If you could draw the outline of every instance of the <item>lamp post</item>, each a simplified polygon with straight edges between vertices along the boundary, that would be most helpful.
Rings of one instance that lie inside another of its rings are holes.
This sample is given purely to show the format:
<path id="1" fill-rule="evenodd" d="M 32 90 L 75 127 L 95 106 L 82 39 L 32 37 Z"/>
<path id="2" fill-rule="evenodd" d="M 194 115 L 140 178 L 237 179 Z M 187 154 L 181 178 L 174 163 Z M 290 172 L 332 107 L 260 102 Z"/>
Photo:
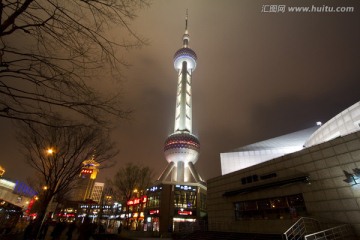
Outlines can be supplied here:
<path id="1" fill-rule="evenodd" d="M 49 210 L 51 204 L 52 204 L 54 196 L 54 194 L 57 190 L 59 185 L 59 181 L 56 181 L 56 184 L 54 189 L 52 193 L 49 193 L 53 196 L 51 196 L 49 201 L 46 206 L 45 210 L 45 214 L 42 218 L 41 222 L 40 227 L 37 233 L 36 239 L 40 239 L 41 234 L 43 226 L 47 217 Z M 55 155 L 56 153 L 54 149 L 55 148 L 49 148 L 45 150 L 47 156 L 50 157 Z M 41 188 L 45 191 L 46 191 L 50 188 L 46 185 Z"/>

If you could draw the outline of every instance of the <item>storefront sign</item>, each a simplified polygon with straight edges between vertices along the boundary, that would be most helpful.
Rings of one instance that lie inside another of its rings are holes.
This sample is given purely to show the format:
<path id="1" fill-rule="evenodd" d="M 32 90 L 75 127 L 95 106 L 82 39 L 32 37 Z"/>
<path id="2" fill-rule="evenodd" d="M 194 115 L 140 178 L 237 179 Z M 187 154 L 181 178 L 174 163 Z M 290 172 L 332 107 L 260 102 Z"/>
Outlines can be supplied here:
<path id="1" fill-rule="evenodd" d="M 181 215 L 192 215 L 192 211 L 182 210 L 178 210 L 178 214 Z"/>
<path id="2" fill-rule="evenodd" d="M 150 210 L 149 213 L 150 215 L 159 214 L 159 210 Z"/>
<path id="3" fill-rule="evenodd" d="M 143 196 L 140 198 L 135 198 L 128 201 L 127 200 L 127 204 L 128 206 L 132 205 L 136 205 L 142 203 L 146 203 L 147 201 L 147 196 Z"/>

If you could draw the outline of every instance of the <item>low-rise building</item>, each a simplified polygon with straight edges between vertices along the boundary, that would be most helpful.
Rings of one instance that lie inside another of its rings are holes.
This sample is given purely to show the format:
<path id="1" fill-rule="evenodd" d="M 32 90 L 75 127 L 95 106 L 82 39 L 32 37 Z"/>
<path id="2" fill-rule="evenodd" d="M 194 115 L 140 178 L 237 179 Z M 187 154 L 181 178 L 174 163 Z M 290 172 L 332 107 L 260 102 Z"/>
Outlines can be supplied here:
<path id="1" fill-rule="evenodd" d="M 257 163 L 212 179 L 208 180 L 208 203 L 209 231 L 280 233 L 284 233 L 300 216 L 309 216 L 326 221 L 350 224 L 358 236 L 360 236 L 360 127 L 360 101 L 342 112 L 323 125 L 304 141 L 304 147 L 300 150 L 260 162 L 261 154 L 258 155 Z M 242 152 L 235 161 L 247 161 Z M 274 151 L 282 146 L 273 141 Z M 222 160 L 222 167 L 228 169 L 227 162 Z"/>

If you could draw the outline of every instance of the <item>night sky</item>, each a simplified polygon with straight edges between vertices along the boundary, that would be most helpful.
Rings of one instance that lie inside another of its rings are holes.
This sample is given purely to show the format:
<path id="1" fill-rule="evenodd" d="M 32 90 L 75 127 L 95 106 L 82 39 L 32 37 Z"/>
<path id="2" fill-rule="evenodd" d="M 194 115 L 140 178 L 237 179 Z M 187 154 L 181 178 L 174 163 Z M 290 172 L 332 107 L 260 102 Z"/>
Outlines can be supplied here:
<path id="1" fill-rule="evenodd" d="M 173 130 L 174 123 L 177 74 L 173 67 L 173 55 L 182 45 L 182 36 L 184 32 L 186 8 L 189 13 L 189 22 L 190 46 L 198 55 L 197 67 L 193 74 L 193 133 L 199 137 L 201 145 L 201 155 L 195 166 L 205 180 L 221 175 L 220 154 L 238 147 L 314 126 L 317 121 L 325 122 L 343 110 L 360 100 L 360 4 L 359 0 L 341 1 L 294 0 L 290 1 L 218 0 L 155 0 L 151 6 L 138 12 L 138 17 L 132 25 L 133 29 L 147 39 L 149 44 L 141 48 L 125 52 L 123 56 L 132 66 L 123 72 L 126 78 L 119 84 L 110 79 L 101 79 L 98 84 L 110 88 L 118 88 L 122 95 L 124 106 L 134 110 L 130 121 L 118 121 L 112 136 L 117 143 L 120 153 L 115 159 L 117 163 L 115 167 L 101 170 L 99 179 L 111 178 L 119 167 L 128 162 L 150 166 L 157 178 L 167 165 L 163 152 L 164 141 Z M 4 177 L 23 180 L 31 174 L 21 157 L 14 139 L 14 129 L 8 120 L 0 119 L 0 163 L 6 170 Z M 315 6 L 354 7 L 354 13 L 267 13 L 261 12 L 265 5 L 302 6 Z M 112 34 L 117 34 L 117 29 L 113 29 Z"/>

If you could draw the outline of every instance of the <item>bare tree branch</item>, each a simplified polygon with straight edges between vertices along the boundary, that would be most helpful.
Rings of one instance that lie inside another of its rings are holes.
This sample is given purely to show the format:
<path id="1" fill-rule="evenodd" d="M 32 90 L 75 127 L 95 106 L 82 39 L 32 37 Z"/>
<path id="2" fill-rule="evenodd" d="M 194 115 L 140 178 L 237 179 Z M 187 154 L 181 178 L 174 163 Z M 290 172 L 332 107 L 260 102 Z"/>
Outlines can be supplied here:
<path id="1" fill-rule="evenodd" d="M 112 117 L 126 118 L 131 111 L 122 108 L 118 93 L 102 95 L 89 85 L 89 80 L 99 78 L 111 78 L 117 76 L 122 76 L 122 69 L 129 65 L 117 52 L 122 49 L 127 49 L 141 46 L 146 42 L 133 31 L 129 24 L 136 16 L 136 11 L 149 4 L 144 0 L 52 0 L 10 0 L 0 3 L 0 117 L 34 123 L 47 124 L 46 118 L 54 119 L 59 116 L 70 121 L 60 121 L 66 125 L 71 124 L 78 125 L 86 120 L 86 125 L 109 122 Z M 111 39 L 109 33 L 114 26 L 122 27 L 123 39 Z"/>
<path id="2" fill-rule="evenodd" d="M 129 163 L 122 167 L 121 167 L 115 175 L 113 179 L 108 179 L 107 181 L 114 191 L 115 195 L 121 200 L 126 207 L 127 215 L 128 217 L 129 207 L 127 203 L 133 196 L 135 188 L 141 194 L 145 193 L 146 188 L 152 184 L 153 180 L 153 171 L 148 167 L 144 167 L 135 165 L 131 163 Z"/>
<path id="3" fill-rule="evenodd" d="M 31 168 L 35 170 L 35 175 L 38 177 L 37 182 L 43 186 L 47 186 L 46 192 L 42 191 L 40 197 L 41 205 L 39 215 L 39 220 L 43 219 L 46 209 L 46 207 L 54 196 L 68 192 L 79 177 L 82 166 L 82 162 L 91 158 L 94 154 L 94 150 L 96 150 L 95 160 L 99 163 L 105 163 L 112 160 L 117 153 L 112 142 L 109 139 L 109 133 L 105 128 L 95 127 L 50 127 L 63 124 L 50 123 L 46 126 L 42 125 L 28 123 L 30 124 L 19 124 L 18 139 L 22 147 L 22 152 L 24 157 Z M 47 152 L 50 147 L 53 151 L 51 153 Z"/>

